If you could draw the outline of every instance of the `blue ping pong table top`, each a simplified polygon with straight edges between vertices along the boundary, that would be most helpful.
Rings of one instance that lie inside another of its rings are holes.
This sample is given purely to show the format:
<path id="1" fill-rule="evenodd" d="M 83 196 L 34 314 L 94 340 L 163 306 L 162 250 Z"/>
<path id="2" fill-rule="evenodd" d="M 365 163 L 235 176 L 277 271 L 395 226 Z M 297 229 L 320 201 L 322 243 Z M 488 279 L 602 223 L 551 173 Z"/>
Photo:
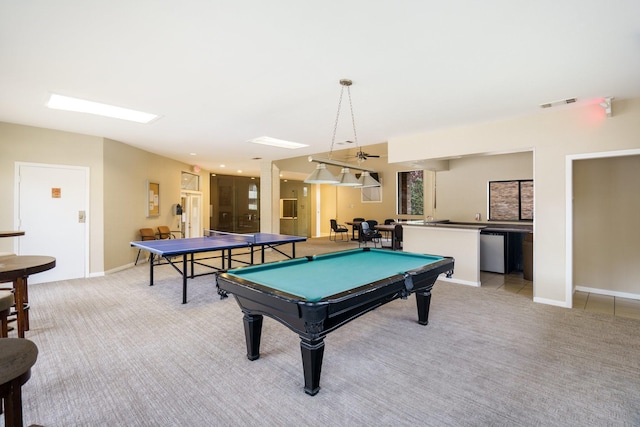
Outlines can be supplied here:
<path id="1" fill-rule="evenodd" d="M 168 239 L 130 242 L 130 245 L 153 253 L 162 256 L 169 256 L 203 252 L 227 249 L 232 249 L 253 246 L 277 245 L 282 244 L 306 241 L 306 237 L 295 236 L 267 233 L 255 233 L 246 237 L 255 236 L 254 240 L 242 240 L 236 235 L 222 235 L 207 237 Z"/>

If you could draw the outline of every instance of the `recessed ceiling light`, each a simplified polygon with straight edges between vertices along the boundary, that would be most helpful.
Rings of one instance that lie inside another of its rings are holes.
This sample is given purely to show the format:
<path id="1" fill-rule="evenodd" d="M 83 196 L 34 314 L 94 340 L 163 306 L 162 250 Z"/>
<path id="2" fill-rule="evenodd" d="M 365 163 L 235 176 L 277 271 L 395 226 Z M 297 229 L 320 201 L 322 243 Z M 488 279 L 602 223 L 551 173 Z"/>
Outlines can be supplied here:
<path id="1" fill-rule="evenodd" d="M 219 167 L 223 168 L 227 166 L 223 164 L 221 164 L 220 163 Z"/>
<path id="2" fill-rule="evenodd" d="M 157 115 L 134 110 L 70 97 L 68 97 L 52 93 L 46 106 L 53 109 L 86 113 L 125 120 L 146 124 L 155 120 L 160 117 Z"/>
<path id="3" fill-rule="evenodd" d="M 279 148 L 296 149 L 306 147 L 309 145 L 300 143 L 283 140 L 265 136 L 255 138 L 246 142 L 249 142 L 264 145 L 279 147 Z"/>

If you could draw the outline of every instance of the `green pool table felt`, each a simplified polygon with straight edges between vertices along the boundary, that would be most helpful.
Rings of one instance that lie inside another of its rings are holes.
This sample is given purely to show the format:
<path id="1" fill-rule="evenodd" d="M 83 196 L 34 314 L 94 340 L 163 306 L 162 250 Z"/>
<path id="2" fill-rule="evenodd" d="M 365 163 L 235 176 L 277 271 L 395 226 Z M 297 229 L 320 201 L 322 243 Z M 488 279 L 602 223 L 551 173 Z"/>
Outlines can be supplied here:
<path id="1" fill-rule="evenodd" d="M 229 274 L 275 290 L 296 296 L 310 302 L 316 302 L 328 297 L 367 285 L 396 274 L 404 274 L 409 271 L 442 260 L 444 257 L 372 249 L 368 251 L 357 250 L 332 253 L 314 256 L 312 261 L 302 258 L 229 270 Z"/>

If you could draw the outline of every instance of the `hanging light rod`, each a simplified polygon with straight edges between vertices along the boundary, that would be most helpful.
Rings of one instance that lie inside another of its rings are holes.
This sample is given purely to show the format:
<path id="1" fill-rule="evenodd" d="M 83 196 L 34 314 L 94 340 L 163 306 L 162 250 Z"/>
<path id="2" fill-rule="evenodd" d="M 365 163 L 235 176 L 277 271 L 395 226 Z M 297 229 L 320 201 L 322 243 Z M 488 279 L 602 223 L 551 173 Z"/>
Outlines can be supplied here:
<path id="1" fill-rule="evenodd" d="M 330 165 L 345 168 L 353 169 L 363 171 L 371 172 L 375 173 L 376 171 L 372 169 L 366 168 L 359 165 L 349 163 L 337 161 L 331 159 L 321 158 L 310 156 L 308 158 L 309 163 L 310 162 L 323 163 L 327 165 Z"/>
<path id="2" fill-rule="evenodd" d="M 309 156 L 309 162 L 314 162 L 318 163 L 317 167 L 304 181 L 305 183 L 316 184 L 330 184 L 338 186 L 363 187 L 378 186 L 381 184 L 369 175 L 375 171 L 360 166 L 338 161 L 331 160 L 333 152 L 344 90 L 346 88 L 349 101 L 349 107 L 351 115 L 351 120 L 353 128 L 353 140 L 358 148 L 358 152 L 362 152 L 358 143 L 352 104 L 350 89 L 352 81 L 348 79 L 341 79 L 340 82 L 341 87 L 336 116 L 328 159 L 322 159 Z M 326 165 L 341 166 L 342 170 L 338 178 L 334 176 L 327 170 Z M 350 171 L 351 168 L 363 171 L 359 179 L 354 176 Z"/>

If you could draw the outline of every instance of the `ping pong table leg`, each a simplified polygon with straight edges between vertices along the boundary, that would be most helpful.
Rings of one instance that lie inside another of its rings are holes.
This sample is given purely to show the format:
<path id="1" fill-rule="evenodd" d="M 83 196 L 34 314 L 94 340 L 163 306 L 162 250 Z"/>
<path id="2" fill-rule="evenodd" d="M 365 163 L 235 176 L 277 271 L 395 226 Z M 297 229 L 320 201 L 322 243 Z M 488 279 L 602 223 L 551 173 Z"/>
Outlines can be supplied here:
<path id="1" fill-rule="evenodd" d="M 194 268 L 194 253 L 192 253 L 191 252 L 190 257 L 191 275 L 189 276 L 193 279 L 195 277 Z"/>
<path id="2" fill-rule="evenodd" d="M 292 242 L 292 259 L 295 259 L 296 258 L 295 251 L 295 242 Z"/>
<path id="3" fill-rule="evenodd" d="M 154 282 L 154 257 L 155 257 L 153 253 L 150 253 L 149 261 L 150 265 L 150 286 L 153 286 Z"/>
<path id="4" fill-rule="evenodd" d="M 183 275 L 183 299 L 182 303 L 185 304 L 187 303 L 187 280 L 188 276 L 187 267 L 187 254 L 183 254 L 183 271 L 182 269 Z"/>

